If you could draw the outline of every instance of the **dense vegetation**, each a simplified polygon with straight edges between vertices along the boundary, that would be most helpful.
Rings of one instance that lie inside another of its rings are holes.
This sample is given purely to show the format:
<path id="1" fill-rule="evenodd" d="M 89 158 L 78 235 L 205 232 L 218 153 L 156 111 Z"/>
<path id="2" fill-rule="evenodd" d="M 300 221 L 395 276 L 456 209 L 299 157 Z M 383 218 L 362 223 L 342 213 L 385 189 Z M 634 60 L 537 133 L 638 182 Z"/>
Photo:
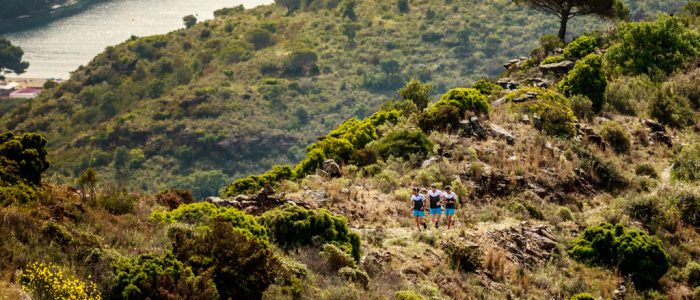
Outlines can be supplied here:
<path id="1" fill-rule="evenodd" d="M 487 2 L 430 0 L 393 2 L 369 1 L 281 1 L 279 6 L 263 6 L 248 11 L 238 7 L 218 10 L 216 19 L 196 24 L 188 17 L 188 28 L 164 35 L 131 39 L 100 54 L 88 65 L 77 70 L 69 81 L 49 90 L 35 101 L 10 106 L 0 112 L 0 129 L 22 132 L 40 132 L 49 138 L 53 164 L 49 172 L 57 182 L 70 183 L 90 166 L 108 181 L 118 173 L 119 184 L 133 190 L 155 191 L 177 186 L 193 190 L 195 198 L 216 195 L 224 182 L 266 170 L 277 164 L 296 163 L 305 157 L 305 146 L 322 134 L 351 117 L 366 117 L 384 103 L 398 96 L 395 91 L 410 79 L 433 82 L 435 86 L 417 103 L 419 110 L 431 99 L 453 87 L 464 87 L 481 77 L 498 75 L 508 59 L 528 54 L 542 34 L 556 32 L 557 22 L 547 14 L 541 14 L 506 0 Z M 655 1 L 628 1 L 631 13 L 639 18 L 655 16 L 659 11 L 677 12 L 686 0 L 672 0 L 659 4 Z M 570 23 L 570 38 L 595 27 L 600 22 L 594 18 L 580 17 Z M 452 112 L 452 106 L 435 108 Z"/>
<path id="2" fill-rule="evenodd" d="M 149 161 L 149 151 L 114 144 L 113 173 L 87 168 L 78 179 L 80 190 L 46 179 L 47 140 L 36 134 L 1 134 L 0 155 L 4 187 L 33 193 L 22 201 L 12 200 L 0 205 L 0 274 L 16 274 L 0 278 L 0 295 L 16 298 L 56 295 L 79 298 L 140 299 L 384 299 L 455 299 L 478 298 L 592 299 L 618 297 L 622 290 L 626 299 L 692 299 L 700 296 L 700 215 L 700 191 L 697 186 L 699 153 L 698 58 L 698 17 L 691 12 L 640 23 L 622 24 L 606 32 L 594 32 L 565 46 L 555 37 L 542 37 L 539 48 L 501 75 L 513 90 L 505 90 L 486 78 L 469 87 L 440 88 L 416 79 L 397 89 L 400 99 L 383 103 L 381 109 L 363 118 L 350 118 L 307 146 L 297 165 L 277 165 L 260 174 L 232 181 L 220 199 L 198 202 L 184 189 L 164 190 L 154 195 L 129 192 L 132 182 L 106 179 L 126 177 Z M 456 228 L 416 228 L 411 215 L 410 187 L 450 186 L 459 198 Z M 639 54 L 658 53 L 658 47 L 681 48 L 690 45 L 690 51 L 677 51 L 672 69 L 659 68 L 657 61 L 607 55 L 620 44 L 647 45 Z M 573 61 L 573 69 L 554 73 L 541 68 L 542 62 L 559 55 Z M 668 38 L 663 46 L 647 43 L 643 34 L 622 35 L 628 28 L 645 28 Z M 355 1 L 343 1 L 338 12 L 343 18 L 360 20 L 362 15 Z M 251 49 L 270 50 L 270 38 L 259 32 L 248 35 Z M 313 1 L 279 10 L 284 15 L 307 14 Z M 315 62 L 294 72 L 322 73 L 323 65 Z M 338 162 L 338 172 L 321 172 L 328 157 Z M 313 61 L 314 55 L 302 50 L 294 61 Z M 416 7 L 401 1 L 395 8 L 405 14 Z M 393 76 L 396 64 L 386 63 L 387 81 Z M 253 193 L 270 184 L 277 192 Z M 438 98 L 427 97 L 433 87 L 442 93 Z M 584 88 L 590 81 L 606 91 Z"/>

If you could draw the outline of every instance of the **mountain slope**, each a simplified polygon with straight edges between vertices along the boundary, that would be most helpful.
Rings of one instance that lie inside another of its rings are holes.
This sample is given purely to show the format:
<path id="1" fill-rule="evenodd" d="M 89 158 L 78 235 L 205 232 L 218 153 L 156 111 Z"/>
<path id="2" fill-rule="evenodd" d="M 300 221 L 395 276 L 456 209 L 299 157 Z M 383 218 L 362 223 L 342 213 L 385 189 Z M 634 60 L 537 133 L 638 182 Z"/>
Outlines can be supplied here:
<path id="1" fill-rule="evenodd" d="M 116 172 L 124 183 L 135 181 L 141 189 L 154 190 L 177 185 L 198 189 L 196 196 L 212 195 L 227 179 L 265 170 L 274 164 L 296 162 L 303 156 L 303 145 L 351 116 L 363 117 L 394 96 L 396 91 L 407 79 L 416 78 L 437 83 L 434 93 L 442 93 L 450 86 L 464 86 L 481 77 L 498 74 L 503 61 L 526 54 L 535 46 L 539 36 L 553 31 L 556 25 L 552 18 L 502 0 L 488 1 L 412 1 L 407 13 L 400 13 L 396 4 L 383 1 L 358 1 L 355 11 L 358 20 L 351 20 L 332 2 L 287 16 L 285 9 L 271 5 L 244 11 L 238 8 L 220 10 L 216 19 L 164 35 L 132 39 L 114 47 L 109 47 L 89 64 L 75 71 L 70 80 L 46 92 L 39 98 L 0 116 L 0 128 L 19 132 L 32 131 L 43 133 L 51 140 L 52 177 L 59 182 L 70 181 L 89 165 L 106 174 Z M 649 1 L 636 1 L 631 9 L 640 15 L 657 13 L 645 8 L 675 10 L 682 1 L 665 2 L 661 8 Z M 580 18 L 571 25 L 572 32 L 578 33 L 597 27 L 598 19 Z"/>

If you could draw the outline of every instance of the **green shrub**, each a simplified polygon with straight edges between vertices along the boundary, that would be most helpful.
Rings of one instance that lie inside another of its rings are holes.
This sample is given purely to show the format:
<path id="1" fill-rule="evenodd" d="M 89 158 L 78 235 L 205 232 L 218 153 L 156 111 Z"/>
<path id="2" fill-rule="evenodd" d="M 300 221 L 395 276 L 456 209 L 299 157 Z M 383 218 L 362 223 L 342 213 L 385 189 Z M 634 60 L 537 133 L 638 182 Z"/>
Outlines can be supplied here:
<path id="1" fill-rule="evenodd" d="M 336 246 L 332 244 L 324 244 L 321 251 L 320 256 L 326 260 L 326 265 L 332 269 L 333 271 L 337 271 L 343 268 L 349 267 L 350 268 L 356 268 L 356 264 L 352 256 L 351 256 L 346 252 Z"/>
<path id="2" fill-rule="evenodd" d="M 37 185 L 41 183 L 41 174 L 48 169 L 50 164 L 47 159 L 47 153 L 46 149 L 47 141 L 43 136 L 33 133 L 27 133 L 20 135 L 15 135 L 9 132 L 0 134 L 0 158 L 5 158 L 0 160 L 0 167 L 3 171 L 12 170 L 15 175 L 30 184 Z M 7 175 L 0 175 L 4 181 Z M 13 184 L 17 182 L 9 182 Z"/>
<path id="3" fill-rule="evenodd" d="M 404 291 L 400 291 L 396 292 L 394 296 L 395 300 L 426 300 L 426 298 L 414 291 L 406 290 Z"/>
<path id="4" fill-rule="evenodd" d="M 664 251 L 660 242 L 637 230 L 626 229 L 621 225 L 612 226 L 607 223 L 589 227 L 581 235 L 573 240 L 567 253 L 575 260 L 591 265 L 614 267 L 623 275 L 630 275 L 636 287 L 642 289 L 647 289 L 657 286 L 659 280 L 668 270 L 670 266 L 669 257 Z"/>
<path id="5" fill-rule="evenodd" d="M 253 45 L 256 50 L 268 47 L 274 44 L 274 41 L 270 32 L 264 29 L 260 28 L 252 29 L 245 33 L 245 40 L 249 43 Z"/>
<path id="6" fill-rule="evenodd" d="M 398 92 L 402 100 L 407 101 L 411 101 L 417 106 L 418 110 L 422 110 L 427 107 L 430 102 L 430 94 L 433 89 L 433 85 L 423 83 L 415 79 L 410 81 L 402 88 Z"/>
<path id="7" fill-rule="evenodd" d="M 299 49 L 291 52 L 288 57 L 284 64 L 284 67 L 287 72 L 293 75 L 314 74 L 318 72 L 318 68 L 317 64 L 318 58 L 317 54 L 313 50 L 307 49 Z"/>
<path id="8" fill-rule="evenodd" d="M 431 153 L 433 147 L 432 143 L 422 131 L 418 130 L 399 130 L 388 133 L 380 139 L 373 145 L 373 149 L 383 158 L 385 159 L 391 156 L 407 159 L 411 155 L 416 154 L 423 157 Z"/>
<path id="9" fill-rule="evenodd" d="M 659 176 L 654 166 L 648 163 L 637 164 L 635 171 L 635 174 L 639 176 L 647 176 L 651 178 L 658 178 Z"/>
<path id="10" fill-rule="evenodd" d="M 446 253 L 450 259 L 454 267 L 465 272 L 473 272 L 480 268 L 481 268 L 483 259 L 483 252 L 478 245 L 467 244 L 461 241 L 453 240 L 448 240 L 442 245 Z"/>
<path id="11" fill-rule="evenodd" d="M 597 186 L 611 192 L 615 192 L 625 188 L 628 184 L 628 181 L 612 161 L 603 159 L 599 157 L 587 149 L 579 147 L 572 148 L 579 157 L 579 167 L 588 173 L 594 179 Z"/>
<path id="12" fill-rule="evenodd" d="M 677 208 L 680 213 L 681 219 L 685 224 L 697 227 L 700 227 L 700 194 L 689 190 L 683 190 L 672 193 L 671 196 L 672 204 Z"/>
<path id="13" fill-rule="evenodd" d="M 439 101 L 433 105 L 435 106 L 448 105 L 452 105 L 460 109 L 460 115 L 464 115 L 468 111 L 479 114 L 488 114 L 490 110 L 490 106 L 486 97 L 477 90 L 473 88 L 455 88 L 442 95 Z"/>
<path id="14" fill-rule="evenodd" d="M 220 52 L 221 56 L 226 63 L 236 63 L 245 61 L 251 58 L 253 54 L 250 44 L 235 40 L 228 43 L 222 48 Z"/>
<path id="15" fill-rule="evenodd" d="M 348 267 L 343 267 L 338 271 L 338 275 L 343 278 L 349 281 L 354 282 L 360 285 L 367 290 L 369 283 L 369 277 L 367 273 L 363 271 L 356 268 Z"/>
<path id="16" fill-rule="evenodd" d="M 591 36 L 582 35 L 565 46 L 563 55 L 568 59 L 580 59 L 585 57 L 595 51 L 597 42 L 595 38 Z"/>
<path id="17" fill-rule="evenodd" d="M 694 288 L 695 287 L 699 287 L 700 285 L 700 263 L 690 261 L 686 266 L 684 271 L 684 275 L 689 286 Z"/>
<path id="18" fill-rule="evenodd" d="M 606 91 L 606 101 L 608 109 L 612 108 L 615 111 L 624 115 L 636 116 L 641 113 L 645 103 L 656 96 L 657 88 L 647 75 L 641 75 L 634 77 L 621 77 L 609 82 Z"/>
<path id="19" fill-rule="evenodd" d="M 266 228 L 260 225 L 253 216 L 247 214 L 235 208 L 218 207 L 211 203 L 205 201 L 196 203 L 181 205 L 177 208 L 170 211 L 162 211 L 164 212 L 154 211 L 151 215 L 152 219 L 160 222 L 169 223 L 181 222 L 182 223 L 197 225 L 203 225 L 215 219 L 225 220 L 232 224 L 235 228 L 243 230 L 262 240 L 267 240 L 267 232 Z"/>
<path id="20" fill-rule="evenodd" d="M 190 269 L 186 267 L 174 257 L 172 253 L 167 253 L 161 257 L 148 254 L 129 259 L 122 260 L 114 265 L 114 271 L 115 277 L 112 291 L 114 298 L 127 299 L 163 299 L 175 296 L 185 299 L 193 298 L 204 299 L 210 299 L 219 298 L 216 288 L 210 278 L 204 277 L 195 277 Z"/>
<path id="21" fill-rule="evenodd" d="M 570 300 L 596 300 L 591 294 L 587 293 L 579 293 L 581 294 L 577 294 L 571 297 Z"/>
<path id="22" fill-rule="evenodd" d="M 294 177 L 301 178 L 307 175 L 313 174 L 318 168 L 320 168 L 323 162 L 326 158 L 324 153 L 322 149 L 315 149 L 309 152 L 308 151 L 306 158 L 296 165 L 294 171 Z"/>
<path id="23" fill-rule="evenodd" d="M 356 261 L 359 261 L 360 255 L 360 239 L 357 234 L 350 232 L 345 218 L 341 216 L 335 216 L 325 209 L 315 210 L 308 210 L 302 207 L 291 205 L 284 205 L 275 209 L 267 211 L 261 216 L 259 220 L 262 225 L 266 227 L 273 241 L 284 247 L 292 247 L 300 245 L 320 245 L 330 243 L 339 247 L 344 251 L 351 254 Z"/>
<path id="24" fill-rule="evenodd" d="M 698 54 L 697 48 L 700 43 L 700 37 L 686 26 L 680 18 L 670 17 L 666 15 L 660 15 L 654 22 L 633 22 L 625 23 L 618 27 L 619 39 L 606 51 L 605 58 L 606 62 L 613 72 L 633 75 L 642 74 L 655 75 L 659 72 L 668 74 L 681 67 L 685 60 Z"/>
<path id="25" fill-rule="evenodd" d="M 561 207 L 557 212 L 558 217 L 563 221 L 573 221 L 574 219 L 574 217 L 572 211 L 567 207 Z"/>
<path id="26" fill-rule="evenodd" d="M 614 121 L 608 121 L 603 124 L 603 127 L 600 133 L 601 137 L 610 144 L 613 149 L 616 153 L 629 153 L 631 146 L 630 136 L 627 132 L 625 128 L 619 123 Z"/>
<path id="27" fill-rule="evenodd" d="M 119 215 L 127 214 L 132 212 L 135 205 L 138 202 L 139 198 L 137 195 L 131 194 L 125 191 L 116 191 L 118 192 L 113 192 L 98 198 L 97 204 L 107 211 L 112 214 Z"/>
<path id="28" fill-rule="evenodd" d="M 683 147 L 680 154 L 674 159 L 672 170 L 672 175 L 674 179 L 691 182 L 694 182 L 700 180 L 700 143 L 696 143 L 691 145 Z"/>
<path id="29" fill-rule="evenodd" d="M 657 198 L 652 196 L 647 196 L 645 197 L 630 199 L 626 204 L 624 208 L 625 211 L 629 216 L 638 221 L 648 228 L 654 228 L 658 225 L 661 225 L 664 221 L 664 214 Z"/>
<path id="30" fill-rule="evenodd" d="M 438 106 L 433 106 L 428 110 L 419 115 L 418 125 L 424 132 L 428 132 L 432 130 L 445 131 L 450 129 L 454 130 L 459 128 L 459 123 L 462 119 L 459 108 L 452 105 L 442 105 Z"/>
<path id="31" fill-rule="evenodd" d="M 567 59 L 563 56 L 565 55 L 553 55 L 545 58 L 540 64 L 540 65 L 544 65 L 549 64 L 562 62 L 563 61 Z"/>
<path id="32" fill-rule="evenodd" d="M 661 123 L 675 127 L 681 128 L 690 125 L 694 124 L 695 119 L 695 115 L 691 108 L 687 98 L 675 92 L 668 86 L 663 86 L 655 96 L 651 98 L 649 105 L 649 115 Z"/>
<path id="33" fill-rule="evenodd" d="M 9 205 L 14 204 L 24 204 L 36 201 L 41 193 L 39 189 L 32 185 L 20 182 L 20 183 L 9 185 L 11 184 L 3 183 L 1 179 L 0 182 L 0 207 Z M 4 175 L 0 175 L 0 180 L 3 176 Z M 2 159 L 0 156 L 0 160 Z"/>
<path id="34" fill-rule="evenodd" d="M 499 85 L 484 79 L 480 79 L 475 82 L 474 83 L 472 87 L 484 95 L 490 95 L 496 92 L 501 91 L 504 89 Z"/>
<path id="35" fill-rule="evenodd" d="M 566 96 L 583 95 L 587 97 L 592 101 L 594 111 L 598 112 L 602 109 L 605 103 L 605 92 L 607 85 L 607 80 L 602 65 L 602 59 L 600 55 L 594 54 L 591 54 L 576 62 L 574 68 L 558 85 L 559 90 Z"/>
<path id="36" fill-rule="evenodd" d="M 593 103 L 588 97 L 580 95 L 575 95 L 570 98 L 571 108 L 572 112 L 577 119 L 584 120 L 592 120 L 594 115 L 593 107 Z"/>
<path id="37" fill-rule="evenodd" d="M 234 227 L 229 220 L 218 218 L 208 222 L 204 228 L 197 230 L 173 227 L 169 230 L 168 235 L 172 242 L 173 253 L 178 260 L 191 267 L 196 276 L 211 276 L 219 295 L 223 299 L 260 299 L 262 294 L 273 281 L 279 264 L 267 242 L 253 236 L 244 230 Z"/>
<path id="38" fill-rule="evenodd" d="M 294 178 L 294 172 L 290 166 L 282 165 L 284 166 L 275 166 L 270 170 L 260 175 L 253 175 L 236 180 L 227 187 L 223 193 L 223 196 L 228 197 L 232 197 L 241 194 L 251 194 L 256 193 L 266 185 L 274 187 L 278 186 L 280 181 Z"/>
<path id="39" fill-rule="evenodd" d="M 535 104 L 530 107 L 532 111 L 540 116 L 542 124 L 542 130 L 547 134 L 560 137 L 572 137 L 575 135 L 576 131 L 574 123 L 576 120 L 571 109 L 565 102 L 550 101 L 541 101 Z"/>

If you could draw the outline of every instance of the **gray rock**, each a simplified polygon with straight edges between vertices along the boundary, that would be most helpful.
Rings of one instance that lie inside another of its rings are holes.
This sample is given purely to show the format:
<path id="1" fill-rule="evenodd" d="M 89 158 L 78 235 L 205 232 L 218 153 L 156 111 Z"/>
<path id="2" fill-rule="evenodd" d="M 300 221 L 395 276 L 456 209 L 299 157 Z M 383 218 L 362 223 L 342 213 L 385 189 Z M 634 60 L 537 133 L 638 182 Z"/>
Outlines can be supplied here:
<path id="1" fill-rule="evenodd" d="M 500 98 L 496 100 L 491 103 L 492 106 L 499 106 L 506 102 L 507 100 L 507 98 L 505 97 L 501 97 L 503 98 Z"/>
<path id="2" fill-rule="evenodd" d="M 672 147 L 673 145 L 671 136 L 669 135 L 665 132 L 653 132 L 649 135 L 654 141 L 663 143 L 669 147 Z"/>
<path id="3" fill-rule="evenodd" d="M 328 177 L 334 178 L 341 177 L 342 175 L 340 167 L 333 159 L 328 159 L 323 162 L 322 170 L 326 173 Z"/>
<path id="4" fill-rule="evenodd" d="M 481 139 L 485 139 L 488 137 L 488 133 L 479 120 L 478 117 L 474 116 L 470 118 L 470 122 L 473 130 L 473 134 L 478 138 Z"/>
<path id="5" fill-rule="evenodd" d="M 508 131 L 504 128 L 495 124 L 491 123 L 489 125 L 489 129 L 493 135 L 503 139 L 506 140 L 507 144 L 512 145 L 515 143 L 515 137 Z"/>
<path id="6" fill-rule="evenodd" d="M 517 89 L 519 85 L 517 82 L 513 81 L 509 78 L 500 78 L 496 83 L 506 90 L 513 90 Z"/>
<path id="7" fill-rule="evenodd" d="M 513 103 L 517 103 L 524 102 L 535 99 L 538 95 L 538 93 L 534 92 L 526 92 L 525 94 L 520 97 L 516 98 L 512 100 Z"/>
<path id="8" fill-rule="evenodd" d="M 526 124 L 530 124 L 530 119 L 528 115 L 526 114 L 522 114 L 520 121 L 521 123 Z"/>
<path id="9" fill-rule="evenodd" d="M 650 129 L 651 129 L 652 132 L 666 132 L 665 126 L 663 124 L 650 120 L 646 119 L 644 119 L 643 118 L 642 123 Z"/>
<path id="10" fill-rule="evenodd" d="M 565 74 L 571 70 L 574 66 L 574 62 L 568 60 L 564 60 L 564 61 L 558 63 L 554 63 L 542 65 L 539 67 L 542 72 L 549 73 L 553 73 L 558 75 L 562 75 Z"/>
<path id="11" fill-rule="evenodd" d="M 422 168 L 426 168 L 440 161 L 441 159 L 442 158 L 438 156 L 434 156 L 422 162 L 421 167 Z"/>

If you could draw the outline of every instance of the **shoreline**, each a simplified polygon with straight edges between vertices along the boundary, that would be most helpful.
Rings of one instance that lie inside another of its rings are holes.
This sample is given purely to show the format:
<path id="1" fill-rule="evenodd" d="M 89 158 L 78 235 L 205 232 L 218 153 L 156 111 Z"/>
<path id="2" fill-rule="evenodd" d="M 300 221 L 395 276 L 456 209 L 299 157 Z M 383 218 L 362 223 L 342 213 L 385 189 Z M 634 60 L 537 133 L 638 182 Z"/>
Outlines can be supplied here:
<path id="1" fill-rule="evenodd" d="M 18 18 L 7 20 L 0 20 L 0 35 L 28 30 L 38 27 L 59 19 L 71 16 L 89 8 L 98 3 L 113 0 L 80 0 L 73 4 L 62 6 L 58 8 L 52 9 L 51 8 L 38 11 L 25 18 Z"/>

